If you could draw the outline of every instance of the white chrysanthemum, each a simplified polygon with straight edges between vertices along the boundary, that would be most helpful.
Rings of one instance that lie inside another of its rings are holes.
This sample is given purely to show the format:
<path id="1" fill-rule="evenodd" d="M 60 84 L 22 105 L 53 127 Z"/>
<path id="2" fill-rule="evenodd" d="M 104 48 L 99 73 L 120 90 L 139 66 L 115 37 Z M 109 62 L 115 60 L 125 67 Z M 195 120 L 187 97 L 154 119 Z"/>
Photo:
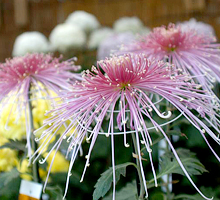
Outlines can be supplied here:
<path id="1" fill-rule="evenodd" d="M 67 24 L 63 23 L 65 24 L 60 24 L 55 27 L 52 31 L 50 35 L 49 39 L 53 48 L 58 51 L 64 53 L 71 49 L 81 49 L 85 46 L 86 42 L 86 35 L 84 31 L 78 26 L 76 25 Z"/>
<path id="2" fill-rule="evenodd" d="M 39 32 L 34 31 L 32 32 L 25 32 L 18 36 L 15 41 L 12 54 L 14 56 L 22 56 L 26 54 L 27 53 L 46 53 L 50 51 L 51 51 L 50 45 L 48 40 L 47 39 L 43 34 Z"/>
<path id="3" fill-rule="evenodd" d="M 114 22 L 113 27 L 114 28 L 116 32 L 126 32 L 130 31 L 131 32 L 136 33 L 140 32 L 143 28 L 143 26 L 144 26 L 142 21 L 137 17 L 123 17 L 119 19 Z"/>
<path id="4" fill-rule="evenodd" d="M 148 35 L 151 31 L 152 30 L 148 27 L 144 27 L 140 30 L 139 34 L 142 35 Z"/>
<path id="5" fill-rule="evenodd" d="M 97 30 L 96 30 L 92 32 L 89 39 L 88 46 L 89 49 L 93 49 L 98 48 L 98 47 L 102 41 L 114 33 L 113 29 L 109 28 L 102 28 Z"/>
<path id="6" fill-rule="evenodd" d="M 84 11 L 76 11 L 72 13 L 71 13 L 66 20 L 65 23 L 71 24 L 75 24 L 79 26 L 87 33 L 88 33 L 96 29 L 100 26 L 100 24 L 96 17 L 93 15 Z"/>
<path id="7" fill-rule="evenodd" d="M 198 22 L 195 18 L 191 18 L 189 21 L 185 21 L 181 23 L 177 23 L 180 25 L 181 25 L 183 31 L 186 31 L 190 29 L 194 29 L 199 33 L 201 33 L 207 35 L 211 35 L 215 36 L 215 32 L 213 27 L 209 24 L 199 21 Z"/>
<path id="8" fill-rule="evenodd" d="M 117 50 L 122 44 L 126 44 L 134 40 L 135 40 L 135 36 L 131 33 L 129 32 L 125 32 L 127 33 L 120 33 L 114 34 L 110 36 L 101 42 L 101 43 L 98 48 L 97 57 L 98 60 L 106 59 L 104 58 L 111 56 L 109 55 L 115 51 L 113 50 Z"/>

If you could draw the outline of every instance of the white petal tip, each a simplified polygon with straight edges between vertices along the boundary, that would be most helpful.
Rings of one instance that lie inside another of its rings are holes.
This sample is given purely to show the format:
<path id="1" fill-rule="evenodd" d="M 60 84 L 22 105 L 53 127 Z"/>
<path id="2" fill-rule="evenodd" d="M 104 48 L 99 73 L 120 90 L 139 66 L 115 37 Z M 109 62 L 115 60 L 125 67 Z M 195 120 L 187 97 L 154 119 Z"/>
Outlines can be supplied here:
<path id="1" fill-rule="evenodd" d="M 125 144 L 126 149 L 127 148 L 131 146 L 127 143 L 128 144 Z"/>

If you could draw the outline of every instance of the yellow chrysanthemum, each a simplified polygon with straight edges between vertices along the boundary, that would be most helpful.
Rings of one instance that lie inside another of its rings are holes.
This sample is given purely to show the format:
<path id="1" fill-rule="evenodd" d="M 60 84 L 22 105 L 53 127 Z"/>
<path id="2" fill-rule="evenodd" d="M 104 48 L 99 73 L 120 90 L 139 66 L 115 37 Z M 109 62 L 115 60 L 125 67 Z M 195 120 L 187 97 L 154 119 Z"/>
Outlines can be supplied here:
<path id="1" fill-rule="evenodd" d="M 10 139 L 14 139 L 21 140 L 24 136 L 25 138 L 26 133 L 25 118 L 24 114 L 19 115 L 18 111 L 17 111 L 15 106 L 13 106 L 13 101 L 9 102 L 8 103 L 8 104 L 4 106 L 4 110 L 3 108 L 1 112 L 0 125 L 0 135 L 6 138 Z"/>
<path id="2" fill-rule="evenodd" d="M 21 139 L 26 137 L 26 127 L 25 114 L 24 112 L 20 113 L 16 108 L 15 104 L 13 102 L 13 98 L 11 98 L 11 101 L 6 105 L 4 107 L 1 112 L 0 125 L 0 135 L 6 137 L 4 138 L 21 140 Z M 46 111 L 51 109 L 51 104 L 50 100 L 48 100 L 44 99 L 45 94 L 41 92 L 41 94 L 35 94 L 37 100 L 33 100 L 32 103 L 33 111 L 32 109 L 34 123 L 34 127 L 35 129 L 39 128 L 47 117 L 45 114 Z M 50 91 L 50 96 L 51 94 L 54 98 L 56 95 L 55 93 Z"/>
<path id="3" fill-rule="evenodd" d="M 41 96 L 41 98 L 37 97 L 39 99 L 32 101 L 32 105 L 33 109 L 32 111 L 33 115 L 35 128 L 39 128 L 43 123 L 43 120 L 49 117 L 50 116 L 45 116 L 46 111 L 50 110 L 51 108 L 51 104 L 56 103 L 60 99 L 58 98 L 54 98 L 58 96 L 57 95 L 56 93 L 52 91 L 47 91 L 49 92 L 49 96 L 54 99 L 45 99 L 45 94 L 43 93 L 37 95 L 37 96 Z"/>
<path id="4" fill-rule="evenodd" d="M 13 97 L 10 102 L 6 105 L 2 111 L 2 116 L 0 120 L 0 137 L 5 137 L 7 138 L 20 140 L 26 137 L 26 128 L 25 113 L 20 113 L 16 110 L 16 106 L 13 106 Z M 30 176 L 31 170 L 28 166 L 28 160 L 24 159 L 20 164 L 18 161 L 16 152 L 9 149 L 4 149 L 0 151 L 0 153 L 4 151 L 11 152 L 6 154 L 11 155 L 9 160 L 9 158 L 0 160 L 0 171 L 5 171 L 6 167 L 8 167 L 7 170 L 11 170 L 15 165 L 21 174 L 21 178 L 28 180 L 32 179 L 31 174 Z M 32 100 L 32 109 L 34 124 L 34 128 L 36 129 L 42 126 L 44 120 L 50 116 L 45 116 L 45 112 L 51 109 L 51 101 L 44 99 L 45 93 L 35 94 L 36 100 Z M 57 152 L 51 171 L 52 173 L 63 172 L 68 171 L 69 162 L 65 158 L 60 152 Z M 40 169 L 39 170 L 41 179 L 46 179 L 47 172 L 41 168 L 39 164 Z M 48 170 L 51 162 L 53 158 L 55 151 L 53 151 L 50 155 L 47 160 L 48 165 L 47 170 Z M 48 91 L 50 92 L 50 96 L 54 97 L 58 96 L 54 92 Z M 40 136 L 44 129 L 37 132 L 36 137 Z M 10 165 L 7 163 L 14 159 L 14 165 Z M 64 127 L 61 127 L 57 134 L 63 131 Z M 2 170 L 1 165 L 4 161 L 4 170 Z M 46 147 L 44 151 L 44 158 L 47 154 L 46 152 Z M 48 144 L 54 141 L 54 137 Z M 54 99 L 56 102 L 60 99 Z M 4 124 L 8 124 L 7 128 Z M 43 140 L 38 141 L 41 143 Z M 13 153 L 13 157 L 11 154 Z M 0 156 L 1 159 L 1 153 Z"/>
<path id="5" fill-rule="evenodd" d="M 32 180 L 32 176 L 30 175 L 31 171 L 30 167 L 28 165 L 29 163 L 27 159 L 24 159 L 22 162 L 17 165 L 17 168 L 20 173 L 20 177 L 23 179 L 28 180 Z"/>
<path id="6" fill-rule="evenodd" d="M 17 158 L 17 154 L 16 151 L 12 150 L 8 148 L 2 148 L 4 149 L 0 149 L 0 172 L 6 171 L 10 171 L 12 168 L 16 166 L 18 162 Z M 7 143 L 7 139 L 1 136 L 0 137 L 0 146 L 5 145 L 3 144 Z"/>
<path id="7" fill-rule="evenodd" d="M 51 173 L 67 172 L 69 167 L 69 161 L 66 160 L 62 153 L 58 151 L 51 170 Z M 32 176 L 30 175 L 31 171 L 31 169 L 28 165 L 29 163 L 27 159 L 24 159 L 22 162 L 17 164 L 17 168 L 20 173 L 21 173 L 20 177 L 23 179 L 28 180 L 32 180 Z M 47 173 L 47 172 L 48 171 L 52 160 L 55 152 L 55 149 L 50 155 L 47 160 L 48 165 L 47 166 L 47 170 L 46 172 L 45 170 L 41 168 L 41 165 L 39 165 L 39 170 L 40 178 L 44 180 L 46 179 Z M 48 153 L 46 153 L 45 152 L 44 157 L 46 157 Z"/>
<path id="8" fill-rule="evenodd" d="M 69 167 L 69 161 L 67 161 L 62 153 L 58 151 L 55 158 L 51 169 L 51 173 L 54 173 L 67 172 Z M 47 160 L 48 165 L 47 166 L 47 171 L 46 171 L 41 168 L 40 167 L 39 173 L 40 171 L 40 176 L 44 181 L 45 179 L 48 171 L 54 155 L 55 153 L 55 149 L 49 156 Z M 46 153 L 45 152 L 44 157 L 46 157 L 48 153 Z"/>
<path id="9" fill-rule="evenodd" d="M 62 153 L 58 151 L 55 158 L 51 169 L 51 173 L 63 172 L 67 172 L 69 167 L 69 161 L 66 160 Z M 49 156 L 47 160 L 48 164 L 47 170 L 48 170 L 52 160 L 55 153 L 55 149 Z M 45 156 L 48 154 L 46 153 L 44 156 Z"/>

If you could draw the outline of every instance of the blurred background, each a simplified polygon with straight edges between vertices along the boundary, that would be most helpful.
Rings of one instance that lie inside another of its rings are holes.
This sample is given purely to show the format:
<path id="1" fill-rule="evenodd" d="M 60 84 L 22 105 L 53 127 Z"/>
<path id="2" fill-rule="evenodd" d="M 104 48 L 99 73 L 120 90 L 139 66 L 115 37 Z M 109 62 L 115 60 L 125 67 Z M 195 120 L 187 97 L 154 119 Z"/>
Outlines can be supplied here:
<path id="1" fill-rule="evenodd" d="M 166 25 L 170 22 L 185 21 L 193 17 L 199 21 L 202 21 L 208 23 L 214 27 L 217 37 L 220 38 L 220 0 L 142 0 L 67 0 L 0 0 L 0 62 L 2 62 L 8 57 L 12 56 L 13 45 L 17 36 L 26 31 L 38 31 L 42 33 L 48 38 L 53 29 L 57 24 L 64 23 L 68 15 L 76 10 L 83 10 L 96 16 L 101 25 L 111 27 L 116 20 L 122 17 L 129 16 L 137 16 L 144 24 L 146 26 L 151 28 L 157 26 Z"/>

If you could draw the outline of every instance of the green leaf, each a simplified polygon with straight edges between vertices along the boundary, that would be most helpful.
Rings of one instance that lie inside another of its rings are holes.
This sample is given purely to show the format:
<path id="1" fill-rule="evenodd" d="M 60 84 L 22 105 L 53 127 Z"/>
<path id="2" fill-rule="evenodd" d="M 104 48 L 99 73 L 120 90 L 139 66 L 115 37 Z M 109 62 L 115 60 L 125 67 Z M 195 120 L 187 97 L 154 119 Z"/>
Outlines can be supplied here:
<path id="1" fill-rule="evenodd" d="M 199 160 L 195 157 L 195 153 L 191 152 L 187 149 L 178 149 L 177 152 L 183 164 L 190 176 L 193 175 L 200 175 L 204 172 L 208 172 Z M 166 174 L 174 173 L 184 175 L 184 174 L 177 161 L 173 154 L 174 153 L 168 152 L 163 155 L 160 162 L 161 170 L 159 174 L 157 175 L 160 177 Z"/>
<path id="2" fill-rule="evenodd" d="M 0 149 L 7 148 L 14 149 L 15 150 L 19 150 L 25 152 L 26 151 L 25 144 L 19 141 L 15 140 L 9 139 L 9 142 L 5 143 L 4 145 L 0 146 Z"/>
<path id="3" fill-rule="evenodd" d="M 220 200 L 218 193 L 219 193 L 218 190 L 219 192 L 219 187 L 217 188 L 205 187 L 201 187 L 200 189 L 204 195 L 205 194 L 207 197 L 211 197 L 209 198 L 213 197 L 214 200 Z M 184 200 L 204 200 L 203 196 L 202 198 L 200 194 L 197 193 L 193 195 L 185 194 L 181 194 L 174 197 L 175 200 L 177 199 Z"/>
<path id="4" fill-rule="evenodd" d="M 12 169 L 12 170 L 8 172 L 0 173 L 0 188 L 2 188 L 6 186 L 11 182 L 15 180 L 14 179 L 18 178 L 20 174 L 19 173 L 17 169 L 15 168 Z"/>
<path id="5" fill-rule="evenodd" d="M 153 193 L 155 194 L 151 195 L 151 200 L 167 200 L 167 197 L 164 193 L 160 192 L 156 192 L 158 193 Z"/>
<path id="6" fill-rule="evenodd" d="M 98 180 L 95 186 L 95 189 L 93 193 L 93 200 L 97 200 L 101 197 L 105 197 L 103 196 L 108 192 L 111 187 L 111 185 L 113 181 L 113 170 L 114 169 L 110 168 L 108 170 L 104 172 Z M 116 183 L 119 181 L 120 177 L 120 175 L 123 175 L 125 178 L 126 172 L 126 167 L 130 165 L 132 165 L 136 167 L 137 166 L 133 163 L 127 162 L 129 163 L 126 163 L 115 166 L 115 169 Z"/>
<path id="7" fill-rule="evenodd" d="M 195 153 L 191 152 L 187 149 L 177 149 L 177 153 L 179 156 L 183 164 L 190 176 L 195 175 L 199 175 L 203 173 L 204 172 L 208 172 L 205 168 L 203 164 L 195 157 Z M 175 157 L 172 152 L 167 152 L 161 156 L 160 165 L 161 169 L 158 175 L 157 174 L 157 179 L 161 178 L 164 175 L 174 173 L 178 174 L 185 175 Z M 150 183 L 154 181 L 154 179 L 152 179 L 148 182 Z"/>
<path id="8" fill-rule="evenodd" d="M 184 126 L 192 124 L 186 119 L 187 118 L 182 117 L 181 118 L 175 121 L 171 124 L 170 123 L 170 128 L 177 127 L 181 126 L 179 125 L 184 125 Z"/>
<path id="9" fill-rule="evenodd" d="M 134 181 L 130 183 L 127 183 L 125 187 L 120 190 L 121 191 L 116 192 L 116 199 L 119 200 L 133 200 L 138 199 L 137 194 L 137 190 L 136 181 Z M 107 197 L 103 198 L 103 200 L 112 200 L 112 194 Z"/>
<path id="10" fill-rule="evenodd" d="M 18 199 L 19 190 L 21 179 L 17 170 L 16 169 L 12 169 L 10 172 L 0 173 L 0 199 Z"/>
<path id="11" fill-rule="evenodd" d="M 200 194 L 190 195 L 184 194 L 180 194 L 182 195 L 178 195 L 173 199 L 177 200 L 175 199 L 186 200 L 204 200 L 203 196 L 202 198 Z"/>
<path id="12" fill-rule="evenodd" d="M 46 189 L 46 193 L 49 194 L 50 198 L 50 199 L 57 200 L 62 200 L 63 198 L 63 192 L 60 186 L 56 185 L 57 186 L 47 186 Z"/>
<path id="13" fill-rule="evenodd" d="M 204 139 L 198 131 L 194 126 L 185 126 L 182 128 L 183 134 L 184 132 L 188 139 L 187 141 L 187 145 L 189 148 L 193 147 L 197 147 L 199 146 L 201 148 L 206 148 L 207 145 L 206 144 L 204 141 Z M 196 140 L 195 138 L 196 136 Z"/>
<path id="14" fill-rule="evenodd" d="M 93 153 L 91 159 L 92 160 L 100 158 L 106 158 L 108 155 L 111 149 L 110 145 L 109 138 L 108 138 L 105 136 L 100 136 L 102 137 L 98 137 L 96 143 L 95 147 L 94 145 Z M 103 147 L 103 144 L 105 144 L 105 148 L 101 148 Z M 99 150 L 102 149 L 102 151 Z"/>

